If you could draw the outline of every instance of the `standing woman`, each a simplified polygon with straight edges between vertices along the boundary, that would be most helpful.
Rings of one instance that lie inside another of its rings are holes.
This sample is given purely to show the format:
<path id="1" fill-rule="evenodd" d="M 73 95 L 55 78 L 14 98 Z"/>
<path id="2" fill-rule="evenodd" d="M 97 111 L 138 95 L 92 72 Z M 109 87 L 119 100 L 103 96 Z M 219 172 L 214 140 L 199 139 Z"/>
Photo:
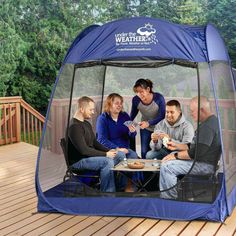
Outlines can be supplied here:
<path id="1" fill-rule="evenodd" d="M 112 93 L 106 98 L 104 108 L 104 112 L 100 115 L 99 115 L 97 119 L 96 126 L 97 140 L 106 147 L 110 149 L 116 149 L 119 155 L 123 155 L 123 159 L 125 157 L 134 159 L 138 157 L 136 153 L 130 149 L 130 137 L 134 138 L 136 134 L 135 127 L 131 126 L 127 127 L 123 122 L 130 121 L 130 117 L 127 113 L 123 111 L 123 97 L 116 93 Z"/>
<path id="2" fill-rule="evenodd" d="M 139 122 L 140 129 L 141 143 L 141 155 L 144 160 L 146 158 L 146 154 L 150 149 L 149 144 L 151 139 L 151 135 L 154 130 L 154 126 L 159 122 L 165 117 L 165 100 L 163 96 L 159 93 L 152 91 L 153 85 L 152 80 L 140 78 L 138 79 L 133 87 L 133 91 L 137 94 L 133 97 L 132 101 L 131 116 L 130 114 L 131 120 L 134 120 L 140 110 L 141 116 L 141 122 Z"/>

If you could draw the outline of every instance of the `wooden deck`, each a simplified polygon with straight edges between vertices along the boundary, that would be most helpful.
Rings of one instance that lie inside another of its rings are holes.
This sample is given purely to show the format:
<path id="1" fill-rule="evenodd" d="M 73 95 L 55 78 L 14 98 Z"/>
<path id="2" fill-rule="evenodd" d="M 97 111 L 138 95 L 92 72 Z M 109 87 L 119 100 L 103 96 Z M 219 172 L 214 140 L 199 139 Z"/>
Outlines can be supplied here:
<path id="1" fill-rule="evenodd" d="M 35 191 L 34 180 L 36 160 L 38 148 L 29 144 L 23 143 L 9 145 L 0 147 L 0 235 L 53 235 L 82 235 L 86 236 L 91 235 L 115 235 L 119 236 L 124 235 L 132 235 L 137 236 L 142 235 L 151 236 L 164 235 L 168 236 L 175 235 L 187 236 L 200 235 L 204 235 L 208 236 L 215 235 L 222 235 L 227 236 L 232 235 L 236 235 L 236 210 L 235 208 L 231 216 L 227 218 L 224 224 L 220 223 L 207 222 L 203 221 L 176 221 L 158 220 L 145 218 L 117 217 L 85 216 L 74 215 L 37 213 L 36 207 L 37 203 L 37 199 Z"/>

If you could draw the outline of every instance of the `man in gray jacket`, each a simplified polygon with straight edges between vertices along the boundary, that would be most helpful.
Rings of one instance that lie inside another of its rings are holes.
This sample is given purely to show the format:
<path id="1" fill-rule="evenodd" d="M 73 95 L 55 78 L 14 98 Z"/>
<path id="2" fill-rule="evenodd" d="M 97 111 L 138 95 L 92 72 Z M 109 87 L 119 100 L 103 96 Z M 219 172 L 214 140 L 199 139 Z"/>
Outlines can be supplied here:
<path id="1" fill-rule="evenodd" d="M 166 103 L 166 114 L 164 119 L 156 125 L 154 131 L 151 136 L 151 140 L 150 145 L 151 150 L 146 155 L 146 159 L 155 159 L 153 158 L 161 159 L 172 152 L 172 151 L 168 149 L 167 142 L 172 141 L 176 143 L 186 144 L 191 143 L 194 135 L 194 129 L 191 123 L 185 119 L 181 109 L 180 103 L 176 100 L 171 100 Z"/>

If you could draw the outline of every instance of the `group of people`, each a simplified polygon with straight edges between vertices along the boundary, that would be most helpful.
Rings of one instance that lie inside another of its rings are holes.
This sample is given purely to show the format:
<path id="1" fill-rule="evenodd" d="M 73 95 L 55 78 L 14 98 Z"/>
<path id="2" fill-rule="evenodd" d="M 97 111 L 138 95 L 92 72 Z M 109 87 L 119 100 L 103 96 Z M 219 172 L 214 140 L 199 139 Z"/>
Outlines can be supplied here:
<path id="1" fill-rule="evenodd" d="M 190 111 L 194 121 L 198 121 L 198 109 L 200 125 L 198 130 L 194 134 L 194 129 L 191 123 L 186 120 L 182 112 L 180 103 L 176 100 L 171 100 L 166 103 L 164 97 L 159 93 L 153 91 L 153 82 L 147 79 L 140 79 L 136 81 L 133 89 L 136 94 L 132 100 L 131 114 L 129 116 L 123 109 L 123 97 L 116 93 L 111 94 L 106 98 L 103 113 L 97 117 L 96 126 L 96 136 L 93 132 L 92 125 L 86 120 L 91 118 L 94 113 L 95 105 L 94 101 L 88 97 L 81 97 L 78 101 L 78 108 L 70 123 L 68 135 L 68 146 L 69 156 L 73 159 L 74 167 L 80 169 L 96 170 L 100 171 L 101 183 L 101 191 L 106 192 L 115 192 L 116 188 L 115 179 L 112 167 L 117 164 L 125 158 L 134 159 L 138 158 L 137 153 L 130 148 L 130 140 L 135 138 L 137 131 L 137 126 L 140 130 L 141 144 L 141 158 L 153 159 L 156 158 L 162 160 L 160 171 L 159 185 L 162 198 L 177 198 L 177 193 L 175 189 L 171 189 L 177 182 L 178 175 L 188 173 L 194 161 L 196 148 L 196 137 L 198 137 L 198 153 L 197 160 L 191 173 L 206 174 L 214 171 L 214 166 L 215 160 L 219 157 L 221 150 L 218 125 L 216 116 L 210 111 L 210 104 L 206 97 L 194 97 L 190 103 Z M 139 111 L 141 114 L 141 121 L 137 123 L 133 122 Z M 123 179 L 120 184 L 124 190 L 127 181 Z"/>

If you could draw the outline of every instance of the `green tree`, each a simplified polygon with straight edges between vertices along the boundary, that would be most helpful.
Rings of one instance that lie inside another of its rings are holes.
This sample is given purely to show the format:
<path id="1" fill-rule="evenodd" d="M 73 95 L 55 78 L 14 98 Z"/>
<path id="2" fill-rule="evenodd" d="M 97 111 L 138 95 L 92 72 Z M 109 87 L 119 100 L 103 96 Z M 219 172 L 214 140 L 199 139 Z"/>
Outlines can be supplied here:
<path id="1" fill-rule="evenodd" d="M 212 96 L 210 96 L 210 91 L 209 86 L 206 82 L 205 84 L 202 91 L 202 95 L 208 97 L 208 98 Z"/>
<path id="2" fill-rule="evenodd" d="M 187 84 L 184 91 L 183 97 L 188 97 L 188 98 L 192 97 L 191 93 L 191 89 L 189 85 L 189 83 L 187 83 Z"/>
<path id="3" fill-rule="evenodd" d="M 164 0 L 89 0 L 85 1 L 69 0 L 2 0 L 0 6 L 0 61 L 1 65 L 0 70 L 0 96 L 17 95 L 22 95 L 24 99 L 36 108 L 45 112 L 45 107 L 47 106 L 50 92 L 66 52 L 77 34 L 90 24 L 103 24 L 109 21 L 127 17 L 138 16 L 148 16 L 162 18 L 176 23 L 189 24 L 205 24 L 209 21 L 216 25 L 224 39 L 228 47 L 233 64 L 236 66 L 236 23 L 234 10 L 236 6 L 235 0 L 226 0 L 222 1 L 214 0 L 172 0 L 168 1 Z M 161 93 L 172 94 L 167 85 L 163 85 L 161 67 L 159 84 L 163 87 Z M 171 83 L 177 81 L 176 74 L 174 70 L 167 80 Z"/>
<path id="4" fill-rule="evenodd" d="M 201 24 L 205 24 L 206 20 L 206 6 L 207 0 L 197 0 L 199 1 L 193 0 L 186 0 L 181 4 L 177 6 L 177 9 L 178 19 L 176 19 L 179 23 L 186 24 L 192 24 L 190 25 L 196 24 L 200 25 Z"/>
<path id="5" fill-rule="evenodd" d="M 171 0 L 167 2 L 166 0 L 160 0 L 156 1 L 150 0 L 141 0 L 139 5 L 137 6 L 137 10 L 139 13 L 139 15 L 144 15 L 165 19 L 176 23 L 191 24 L 201 24 L 206 22 L 206 8 L 207 0 Z"/>
<path id="6" fill-rule="evenodd" d="M 14 28 L 13 28 L 7 23 L 1 20 L 0 25 L 0 65 L 1 63 L 0 70 L 0 96 L 6 96 L 7 94 L 7 83 L 11 80 L 15 79 L 15 76 L 18 74 L 17 69 L 21 62 L 23 58 L 26 46 L 26 45 Z"/>
<path id="7" fill-rule="evenodd" d="M 165 19 L 173 22 L 182 24 L 199 25 L 204 25 L 210 22 L 214 24 L 219 30 L 221 35 L 225 41 L 227 47 L 229 51 L 230 57 L 232 61 L 233 66 L 236 67 L 236 21 L 235 17 L 236 1 L 234 0 L 226 0 L 222 1 L 214 0 L 172 0 L 168 1 L 164 0 L 159 0 L 155 1 L 151 0 L 140 0 L 140 4 L 136 8 L 139 15 L 143 15 L 155 17 Z"/>
<path id="8" fill-rule="evenodd" d="M 171 89 L 171 96 L 173 97 L 177 97 L 178 92 L 177 91 L 176 85 L 173 85 Z"/>
<path id="9" fill-rule="evenodd" d="M 62 62 L 68 48 L 74 38 L 82 29 L 95 22 L 96 16 L 101 14 L 95 12 L 97 1 L 90 0 L 86 2 L 84 1 L 79 2 L 71 0 L 66 1 L 44 0 L 10 0 L 2 2 L 0 10 L 1 22 L 1 50 L 2 60 L 5 64 L 1 63 L 4 67 L 1 67 L 1 96 L 16 95 L 22 95 L 24 99 L 36 108 L 38 108 L 45 113 L 45 108 L 48 104 L 49 94 L 48 90 L 52 88 Z"/>
<path id="10" fill-rule="evenodd" d="M 221 78 L 219 81 L 218 89 L 219 93 L 218 96 L 220 99 L 225 99 L 229 98 L 229 91 L 225 82 L 224 78 Z"/>
<path id="11" fill-rule="evenodd" d="M 235 16 L 236 2 L 235 0 L 226 0 L 222 1 L 214 0 L 210 0 L 212 1 L 208 1 L 208 7 L 207 20 L 215 25 L 219 31 L 225 41 L 226 44 L 229 51 L 230 57 L 235 68 L 236 64 L 236 20 Z"/>

